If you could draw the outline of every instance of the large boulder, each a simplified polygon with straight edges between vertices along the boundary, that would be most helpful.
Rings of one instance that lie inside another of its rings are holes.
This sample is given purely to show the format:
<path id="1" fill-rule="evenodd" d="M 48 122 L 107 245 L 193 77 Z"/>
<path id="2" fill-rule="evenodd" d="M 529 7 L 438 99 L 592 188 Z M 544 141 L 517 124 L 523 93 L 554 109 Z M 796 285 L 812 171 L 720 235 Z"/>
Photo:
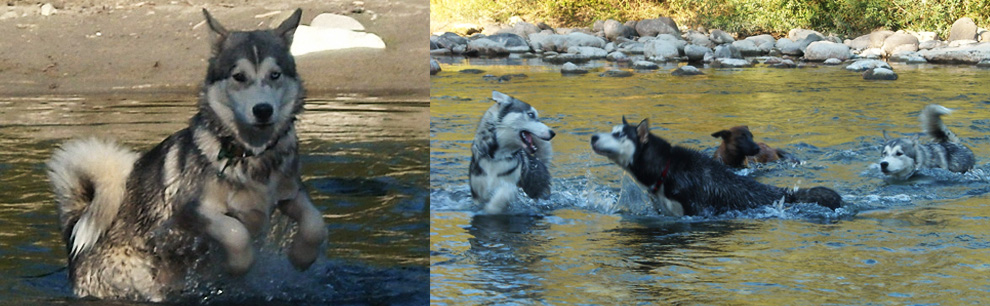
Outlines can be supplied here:
<path id="1" fill-rule="evenodd" d="M 857 50 L 857 51 L 866 49 L 870 47 L 870 35 L 866 34 L 855 38 L 851 40 L 845 40 L 844 44 L 848 46 L 853 50 Z"/>
<path id="2" fill-rule="evenodd" d="M 679 56 L 679 52 L 676 45 L 670 41 L 661 39 L 657 39 L 649 42 L 644 45 L 644 54 L 647 59 L 664 60 L 669 60 Z"/>
<path id="3" fill-rule="evenodd" d="M 894 34 L 894 31 L 884 30 L 874 31 L 869 34 L 869 48 L 882 48 L 885 40 L 890 36 Z"/>
<path id="4" fill-rule="evenodd" d="M 656 37 L 657 40 L 664 40 L 669 42 L 675 45 L 679 52 L 683 52 L 684 45 L 685 47 L 687 43 L 687 42 L 683 40 L 678 36 L 676 36 L 669 34 L 661 34 Z"/>
<path id="5" fill-rule="evenodd" d="M 480 39 L 475 39 L 468 42 L 466 54 L 473 56 L 504 56 L 509 54 L 509 52 L 502 44 L 486 38 L 478 38 Z"/>
<path id="6" fill-rule="evenodd" d="M 846 60 L 852 56 L 849 46 L 842 44 L 826 41 L 816 41 L 809 44 L 804 53 L 804 59 L 811 61 L 823 61 L 831 58 L 835 58 L 841 60 Z"/>
<path id="7" fill-rule="evenodd" d="M 451 49 L 452 50 L 454 46 L 461 45 L 466 45 L 468 41 L 464 38 L 457 34 L 452 32 L 446 32 L 436 37 L 436 41 L 437 45 L 441 48 Z"/>
<path id="8" fill-rule="evenodd" d="M 736 40 L 732 37 L 733 36 L 722 30 L 716 29 L 711 31 L 710 36 L 711 41 L 716 44 L 726 44 L 734 42 Z"/>
<path id="9" fill-rule="evenodd" d="M 765 52 L 756 44 L 756 40 L 744 39 L 732 42 L 731 46 L 737 50 L 743 56 L 756 56 L 761 55 Z"/>
<path id="10" fill-rule="evenodd" d="M 708 48 L 712 48 L 716 45 L 711 40 L 708 35 L 705 35 L 696 31 L 691 31 L 685 35 L 685 39 L 691 44 L 692 44 Z"/>
<path id="11" fill-rule="evenodd" d="M 752 62 L 742 59 L 723 58 L 719 58 L 714 60 L 710 65 L 714 68 L 737 68 L 752 67 Z"/>
<path id="12" fill-rule="evenodd" d="M 681 34 L 675 22 L 671 19 L 667 17 L 658 17 L 660 18 L 642 20 L 637 22 L 635 28 L 640 37 L 651 36 L 656 36 L 660 34 L 670 34 L 680 36 Z"/>
<path id="13" fill-rule="evenodd" d="M 434 75 L 441 71 L 441 67 L 439 63 L 435 59 L 431 58 L 430 61 L 430 75 Z"/>
<path id="14" fill-rule="evenodd" d="M 620 51 L 629 54 L 644 54 L 644 43 L 636 41 L 626 41 L 618 44 L 616 47 L 616 51 Z"/>
<path id="15" fill-rule="evenodd" d="M 768 34 L 763 34 L 749 37 L 743 40 L 752 41 L 760 49 L 761 53 L 767 53 L 774 48 L 776 41 L 774 37 Z"/>
<path id="16" fill-rule="evenodd" d="M 801 49 L 801 45 L 788 38 L 781 38 L 776 42 L 775 46 L 782 54 L 786 55 L 799 56 L 803 55 L 803 51 Z"/>
<path id="17" fill-rule="evenodd" d="M 741 59 L 742 55 L 739 50 L 734 47 L 733 44 L 722 44 L 724 45 L 719 45 L 715 47 L 714 52 L 714 58 L 734 58 Z"/>
<path id="18" fill-rule="evenodd" d="M 879 68 L 872 68 L 863 72 L 863 78 L 866 80 L 897 80 L 898 78 L 897 74 L 891 69 L 887 68 L 877 67 Z"/>
<path id="19" fill-rule="evenodd" d="M 608 54 L 604 49 L 594 47 L 578 46 L 572 46 L 567 49 L 567 53 L 572 54 L 585 55 L 592 59 L 601 59 L 605 58 Z"/>
<path id="20" fill-rule="evenodd" d="M 685 76 L 700 75 L 705 74 L 699 70 L 695 66 L 685 65 L 673 70 L 671 74 L 674 76 Z"/>
<path id="21" fill-rule="evenodd" d="M 535 25 L 524 21 L 520 21 L 515 23 L 512 27 L 499 30 L 496 34 L 507 33 L 511 33 L 517 35 L 521 37 L 527 37 L 531 34 L 537 33 L 541 32 L 541 29 Z"/>
<path id="22" fill-rule="evenodd" d="M 865 71 L 874 68 L 883 68 L 892 69 L 890 65 L 885 62 L 881 60 L 875 60 L 871 59 L 869 60 L 860 60 L 848 65 L 845 69 L 858 72 Z"/>
<path id="23" fill-rule="evenodd" d="M 609 19 L 604 22 L 602 31 L 604 32 L 606 38 L 610 41 L 614 41 L 620 37 L 631 37 L 636 34 L 635 30 L 627 27 L 623 24 L 613 19 Z"/>
<path id="24" fill-rule="evenodd" d="M 509 52 L 516 53 L 522 53 L 531 51 L 530 45 L 528 43 L 524 38 L 512 33 L 501 33 L 485 37 L 491 40 L 502 44 Z"/>
<path id="25" fill-rule="evenodd" d="M 980 43 L 960 46 L 956 47 L 949 47 L 926 50 L 919 51 L 919 54 L 932 63 L 957 64 L 976 64 L 985 59 L 990 59 L 990 43 Z"/>
<path id="26" fill-rule="evenodd" d="M 702 61 L 704 58 L 706 53 L 713 53 L 712 49 L 702 46 L 691 44 L 684 46 L 684 54 L 688 57 L 688 61 L 695 62 Z"/>
<path id="27" fill-rule="evenodd" d="M 805 39 L 808 35 L 814 34 L 820 37 L 826 37 L 822 33 L 813 30 L 796 28 L 789 31 L 787 38 L 791 39 L 793 41 L 799 41 Z"/>
<path id="28" fill-rule="evenodd" d="M 916 36 L 903 32 L 897 32 L 887 37 L 884 42 L 882 48 L 887 55 L 888 55 L 903 51 L 918 51 L 919 42 Z"/>
<path id="29" fill-rule="evenodd" d="M 978 28 L 974 21 L 966 16 L 955 21 L 952 25 L 950 29 L 948 40 L 946 40 L 950 42 L 958 40 L 977 40 Z"/>
<path id="30" fill-rule="evenodd" d="M 574 32 L 566 35 L 541 33 L 534 33 L 529 36 L 530 45 L 534 51 L 539 52 L 551 51 L 558 52 L 566 52 L 569 47 L 583 46 L 600 48 L 604 49 L 606 43 L 604 39 L 580 32 Z"/>

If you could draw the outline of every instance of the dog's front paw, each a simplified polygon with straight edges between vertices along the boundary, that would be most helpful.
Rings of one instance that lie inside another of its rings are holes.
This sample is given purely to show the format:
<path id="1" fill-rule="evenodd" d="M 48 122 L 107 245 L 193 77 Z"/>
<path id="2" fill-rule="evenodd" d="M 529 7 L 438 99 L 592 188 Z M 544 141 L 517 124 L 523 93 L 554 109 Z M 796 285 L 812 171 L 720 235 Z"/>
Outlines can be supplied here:
<path id="1" fill-rule="evenodd" d="M 306 270 L 315 260 L 320 250 L 320 246 L 326 238 L 326 232 L 325 225 L 320 215 L 314 215 L 300 222 L 299 231 L 294 235 L 292 244 L 289 253 L 289 259 L 293 266 L 300 270 Z"/>

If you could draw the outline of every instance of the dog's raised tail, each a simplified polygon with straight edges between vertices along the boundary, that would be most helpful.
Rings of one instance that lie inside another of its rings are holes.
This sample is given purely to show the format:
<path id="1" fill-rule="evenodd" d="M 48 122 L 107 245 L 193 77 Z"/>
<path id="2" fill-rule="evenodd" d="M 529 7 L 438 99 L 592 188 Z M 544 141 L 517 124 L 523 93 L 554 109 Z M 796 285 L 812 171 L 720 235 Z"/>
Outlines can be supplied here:
<path id="1" fill-rule="evenodd" d="M 69 141 L 56 150 L 51 158 L 47 163 L 49 179 L 53 187 L 58 208 L 61 230 L 69 252 L 70 260 L 93 247 L 103 233 L 110 227 L 126 195 L 126 182 L 135 162 L 138 158 L 138 154 L 122 147 L 112 141 L 90 138 Z"/>
<path id="2" fill-rule="evenodd" d="M 919 117 L 922 127 L 923 132 L 933 138 L 937 142 L 951 142 L 958 143 L 959 141 L 958 137 L 952 132 L 948 128 L 942 121 L 941 116 L 951 113 L 951 110 L 945 107 L 935 104 L 930 104 L 923 109 Z"/>

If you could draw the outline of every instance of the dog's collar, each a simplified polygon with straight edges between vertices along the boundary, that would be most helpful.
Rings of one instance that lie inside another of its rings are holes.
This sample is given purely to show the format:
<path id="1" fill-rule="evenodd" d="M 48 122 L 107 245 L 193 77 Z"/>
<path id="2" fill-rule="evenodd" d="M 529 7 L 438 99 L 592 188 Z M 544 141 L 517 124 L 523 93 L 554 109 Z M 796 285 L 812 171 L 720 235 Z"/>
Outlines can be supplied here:
<path id="1" fill-rule="evenodd" d="M 217 176 L 221 178 L 225 177 L 224 171 L 231 166 L 235 166 L 243 161 L 247 158 L 262 154 L 267 151 L 276 146 L 281 138 L 288 133 L 289 129 L 277 138 L 273 142 L 266 146 L 257 154 L 243 146 L 239 144 L 233 136 L 225 136 L 220 138 L 220 149 L 217 157 L 217 161 L 227 160 L 224 164 L 222 168 L 217 171 Z"/>
<path id="2" fill-rule="evenodd" d="M 660 178 L 651 186 L 651 190 L 654 194 L 658 192 L 662 186 L 667 175 L 668 175 L 671 163 L 669 157 L 666 161 L 665 165 L 661 172 Z"/>

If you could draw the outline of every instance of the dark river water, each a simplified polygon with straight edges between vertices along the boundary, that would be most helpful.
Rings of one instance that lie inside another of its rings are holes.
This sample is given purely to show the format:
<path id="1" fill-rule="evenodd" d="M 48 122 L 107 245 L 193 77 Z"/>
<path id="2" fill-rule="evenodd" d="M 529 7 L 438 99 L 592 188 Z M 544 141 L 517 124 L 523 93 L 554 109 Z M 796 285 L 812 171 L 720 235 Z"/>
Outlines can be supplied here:
<path id="1" fill-rule="evenodd" d="M 403 98 L 351 97 L 308 98 L 306 109 L 297 122 L 303 171 L 302 175 L 317 208 L 323 213 L 329 233 L 325 254 L 308 271 L 296 272 L 277 247 L 263 250 L 250 274 L 223 289 L 202 288 L 189 302 L 309 304 L 425 304 L 427 300 L 428 273 L 427 226 L 429 202 L 426 129 L 429 112 L 428 103 Z M 84 302 L 73 298 L 67 278 L 65 248 L 59 232 L 54 201 L 45 173 L 44 163 L 59 144 L 71 138 L 93 135 L 112 138 L 139 151 L 145 151 L 184 126 L 195 110 L 195 97 L 166 100 L 156 97 L 127 98 L 92 96 L 44 96 L 23 98 L 0 98 L 0 304 L 23 304 Z M 269 237 L 276 245 L 288 236 L 286 217 L 273 221 L 275 229 Z"/>
<path id="2" fill-rule="evenodd" d="M 900 78 L 895 81 L 868 81 L 838 65 L 793 69 L 754 68 L 738 69 L 701 68 L 704 76 L 676 77 L 669 73 L 676 65 L 666 65 L 658 71 L 638 71 L 630 78 L 599 77 L 604 61 L 586 65 L 597 71 L 581 76 L 561 76 L 557 67 L 526 59 L 469 60 L 443 57 L 443 71 L 431 78 L 430 169 L 430 302 L 437 305 L 500 304 L 730 304 L 796 305 L 813 304 L 990 304 L 990 162 L 990 71 L 961 66 L 893 65 Z M 653 133 L 673 143 L 711 154 L 720 142 L 710 134 L 735 125 L 748 125 L 756 140 L 788 151 L 805 162 L 797 166 L 777 162 L 736 173 L 778 186 L 830 186 L 842 195 L 847 205 L 835 212 L 811 205 L 773 205 L 711 217 L 662 217 L 652 210 L 643 189 L 608 160 L 590 151 L 590 135 L 610 130 L 625 115 L 632 122 L 650 117 Z M 553 194 L 546 200 L 521 200 L 511 204 L 508 216 L 479 215 L 480 206 L 472 203 L 467 178 L 471 141 L 481 115 L 491 104 L 494 89 L 536 106 L 544 123 L 554 129 Z M 939 169 L 923 169 L 916 180 L 900 183 L 886 180 L 879 171 L 883 131 L 908 137 L 921 134 L 917 114 L 930 102 L 956 110 L 943 120 L 977 156 L 976 169 L 963 175 Z M 483 76 L 523 74 L 501 82 Z M 461 72 L 467 69 L 484 70 L 479 74 Z"/>

